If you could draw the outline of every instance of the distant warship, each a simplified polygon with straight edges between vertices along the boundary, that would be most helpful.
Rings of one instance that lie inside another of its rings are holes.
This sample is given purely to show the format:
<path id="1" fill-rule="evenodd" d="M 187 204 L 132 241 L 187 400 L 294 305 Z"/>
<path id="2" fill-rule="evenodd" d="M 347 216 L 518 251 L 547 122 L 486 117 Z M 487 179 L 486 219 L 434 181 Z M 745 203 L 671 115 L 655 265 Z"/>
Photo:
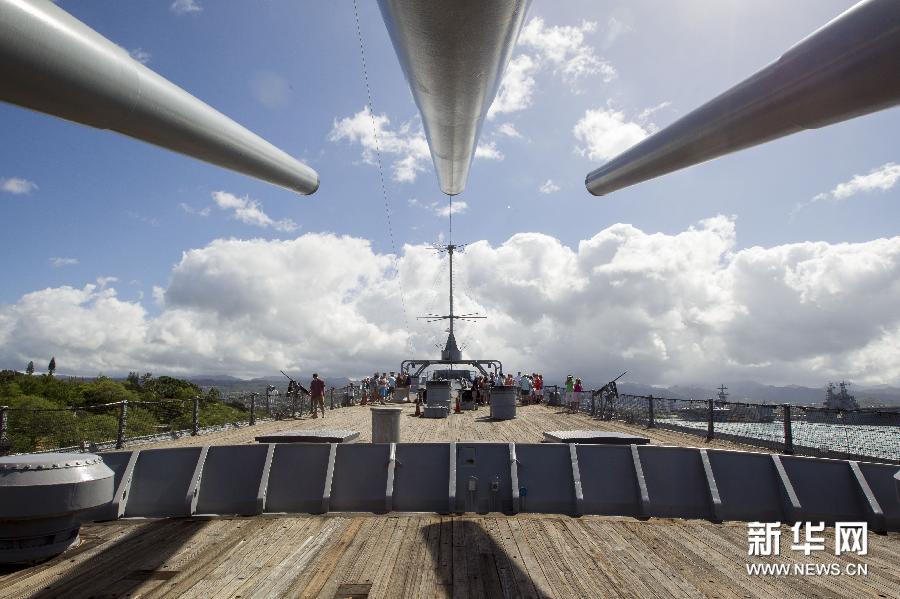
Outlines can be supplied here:
<path id="1" fill-rule="evenodd" d="M 849 383 L 841 381 L 836 390 L 834 382 L 829 382 L 826 388 L 826 398 L 821 408 L 812 408 L 807 411 L 807 422 L 815 423 L 880 426 L 896 425 L 900 420 L 900 408 L 883 407 L 877 408 L 861 408 L 853 395 L 848 392 Z"/>
<path id="2" fill-rule="evenodd" d="M 715 422 L 774 422 L 774 410 L 772 406 L 760 405 L 733 404 L 728 402 L 727 386 L 720 385 L 713 407 L 712 415 Z M 699 421 L 707 421 L 709 416 L 709 408 L 705 406 L 695 406 L 678 410 L 677 414 L 682 420 Z"/>

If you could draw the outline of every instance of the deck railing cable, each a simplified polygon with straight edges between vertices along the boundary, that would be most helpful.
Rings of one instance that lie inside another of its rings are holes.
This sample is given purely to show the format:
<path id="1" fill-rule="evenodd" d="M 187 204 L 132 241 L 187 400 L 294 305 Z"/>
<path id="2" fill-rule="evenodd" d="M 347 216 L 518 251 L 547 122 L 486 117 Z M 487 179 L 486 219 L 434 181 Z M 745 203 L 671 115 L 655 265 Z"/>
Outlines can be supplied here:
<path id="1" fill-rule="evenodd" d="M 715 439 L 774 450 L 782 453 L 843 459 L 871 460 L 900 463 L 900 411 L 888 409 L 832 410 L 812 406 L 668 398 L 645 395 L 620 394 L 616 397 L 606 398 L 593 391 L 577 392 L 568 400 L 562 390 L 559 401 L 561 405 L 602 420 L 615 420 L 631 425 L 675 431 L 700 437 L 707 441 Z M 555 392 L 559 387 L 547 386 Z"/>

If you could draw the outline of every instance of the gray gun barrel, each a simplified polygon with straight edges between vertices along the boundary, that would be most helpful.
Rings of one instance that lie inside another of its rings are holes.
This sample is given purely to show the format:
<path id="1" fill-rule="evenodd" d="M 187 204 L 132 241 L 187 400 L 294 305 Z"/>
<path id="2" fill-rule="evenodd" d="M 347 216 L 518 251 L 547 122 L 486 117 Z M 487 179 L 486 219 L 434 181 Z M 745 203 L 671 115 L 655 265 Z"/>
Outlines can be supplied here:
<path id="1" fill-rule="evenodd" d="M 316 192 L 319 182 L 316 172 L 130 57 L 127 52 L 51 2 L 36 0 L 0 0 L 0 100 L 101 129 L 107 129 L 221 166 L 305 194 Z"/>
<path id="2" fill-rule="evenodd" d="M 495 97 L 531 0 L 456 0 L 449 2 L 442 0 L 379 0 L 380 9 L 400 63 L 422 117 L 432 158 L 443 194 L 454 195 L 461 193 L 464 189 L 484 119 Z"/>
<path id="3" fill-rule="evenodd" d="M 900 0 L 867 0 L 856 5 L 798 43 L 776 61 L 749 78 L 588 174 L 585 184 L 590 194 L 601 195 L 742 149 L 807 129 L 817 128 L 894 106 L 900 102 Z"/>

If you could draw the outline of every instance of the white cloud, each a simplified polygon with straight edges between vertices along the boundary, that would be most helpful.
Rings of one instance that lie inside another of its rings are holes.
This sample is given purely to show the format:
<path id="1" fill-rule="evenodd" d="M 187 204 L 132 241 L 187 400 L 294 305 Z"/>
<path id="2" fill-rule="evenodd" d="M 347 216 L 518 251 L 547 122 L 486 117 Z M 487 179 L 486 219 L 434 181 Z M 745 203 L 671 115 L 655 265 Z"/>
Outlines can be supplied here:
<path id="1" fill-rule="evenodd" d="M 506 122 L 499 125 L 497 129 L 497 133 L 504 136 L 512 138 L 522 138 L 522 136 L 512 123 Z"/>
<path id="2" fill-rule="evenodd" d="M 840 183 L 830 191 L 817 194 L 810 201 L 798 203 L 790 214 L 795 215 L 805 207 L 817 202 L 824 201 L 839 202 L 860 194 L 875 191 L 886 191 L 892 189 L 900 180 L 900 164 L 890 162 L 872 170 L 866 175 L 856 175 L 848 181 Z"/>
<path id="3" fill-rule="evenodd" d="M 53 267 L 57 268 L 79 264 L 79 260 L 75 258 L 67 257 L 52 257 L 48 260 Z"/>
<path id="4" fill-rule="evenodd" d="M 97 277 L 96 281 L 100 288 L 106 288 L 109 284 L 114 283 L 119 281 L 118 277 L 112 276 L 100 276 L 102 277 Z"/>
<path id="5" fill-rule="evenodd" d="M 170 10 L 176 14 L 197 13 L 201 12 L 203 10 L 202 6 L 198 0 L 174 0 L 170 6 Z"/>
<path id="6" fill-rule="evenodd" d="M 547 68 L 560 75 L 573 91 L 578 91 L 578 82 L 586 76 L 600 75 L 604 82 L 610 82 L 618 75 L 611 63 L 598 57 L 592 47 L 585 42 L 585 35 L 596 31 L 596 23 L 585 21 L 579 26 L 547 26 L 541 17 L 533 17 L 523 28 L 519 36 L 517 47 L 524 51 L 511 60 L 504 74 L 496 97 L 486 116 L 489 120 L 500 114 L 518 112 L 531 106 L 536 86 L 535 76 L 543 69 Z"/>
<path id="7" fill-rule="evenodd" d="M 178 205 L 183 211 L 189 214 L 201 216 L 206 217 L 210 214 L 211 208 L 207 206 L 200 209 L 197 209 L 183 202 Z"/>
<path id="8" fill-rule="evenodd" d="M 508 65 L 501 82 L 497 95 L 488 111 L 487 118 L 490 119 L 499 114 L 520 111 L 531 106 L 532 98 L 535 87 L 535 81 L 534 77 L 539 67 L 538 63 L 530 56 L 526 54 L 521 54 L 512 59 Z"/>
<path id="9" fill-rule="evenodd" d="M 431 157 L 424 131 L 420 125 L 414 125 L 413 121 L 407 121 L 394 130 L 390 126 L 390 119 L 384 114 L 374 116 L 374 128 L 372 114 L 367 106 L 359 112 L 349 117 L 334 121 L 328 140 L 334 142 L 344 140 L 362 145 L 362 159 L 366 164 L 377 165 L 376 152 L 380 150 L 383 162 L 389 156 L 393 156 L 393 180 L 400 182 L 414 182 L 420 172 L 424 172 L 431 162 Z M 503 155 L 497 147 L 495 141 L 480 143 L 476 148 L 475 159 L 503 160 Z"/>
<path id="10" fill-rule="evenodd" d="M 21 178 L 13 177 L 11 178 L 0 178 L 0 190 L 16 195 L 28 194 L 39 188 L 34 182 Z"/>
<path id="11" fill-rule="evenodd" d="M 263 106 L 271 109 L 284 108 L 289 104 L 290 98 L 290 85 L 286 78 L 276 73 L 268 71 L 258 72 L 251 82 L 251 89 L 254 96 Z"/>
<path id="12" fill-rule="evenodd" d="M 152 56 L 149 52 L 141 48 L 136 48 L 129 51 L 130 56 L 135 60 L 143 64 L 148 64 L 150 61 Z"/>
<path id="13" fill-rule="evenodd" d="M 549 179 L 539 187 L 539 191 L 544 194 L 551 194 L 559 191 L 560 187 L 551 180 L 553 179 Z"/>
<path id="14" fill-rule="evenodd" d="M 231 210 L 234 219 L 249 225 L 265 228 L 271 227 L 279 231 L 290 232 L 297 230 L 299 226 L 292 220 L 287 218 L 276 221 L 264 212 L 262 205 L 258 200 L 253 200 L 246 196 L 242 198 L 224 191 L 217 191 L 212 193 L 212 197 L 217 206 L 224 210 Z"/>
<path id="15" fill-rule="evenodd" d="M 413 208 L 418 208 L 432 213 L 439 217 L 447 218 L 451 213 L 450 201 L 433 201 L 429 203 L 421 202 L 415 198 L 408 199 L 408 205 Z M 452 206 L 452 214 L 458 214 L 466 212 L 468 208 L 467 202 L 458 199 L 453 201 Z"/>
<path id="16" fill-rule="evenodd" d="M 585 155 L 593 161 L 607 161 L 649 136 L 649 131 L 636 122 L 626 120 L 624 113 L 611 108 L 604 109 L 586 110 L 584 117 L 577 122 L 573 130 L 574 136 L 582 145 L 575 148 L 580 154 Z"/>
<path id="17" fill-rule="evenodd" d="M 411 122 L 403 123 L 397 131 L 390 128 L 390 119 L 385 115 L 375 115 L 373 124 L 373 117 L 367 105 L 360 112 L 340 120 L 335 120 L 329 136 L 330 141 L 345 140 L 362 145 L 363 151 L 363 160 L 368 164 L 376 165 L 376 150 L 380 150 L 383 158 L 386 154 L 396 156 L 393 165 L 393 179 L 400 182 L 413 182 L 419 173 L 424 171 L 430 161 L 430 154 L 424 132 L 420 126 L 414 128 Z"/>
<path id="18" fill-rule="evenodd" d="M 497 148 L 495 140 L 488 142 L 482 142 L 477 145 L 475 153 L 475 158 L 481 158 L 489 160 L 496 160 L 500 161 L 504 159 L 502 152 Z"/>
<path id="19" fill-rule="evenodd" d="M 436 214 L 441 217 L 447 217 L 451 214 L 460 214 L 466 212 L 468 208 L 468 204 L 464 201 L 460 200 L 453 201 L 452 207 L 448 204 L 433 207 Z"/>
<path id="20" fill-rule="evenodd" d="M 536 51 L 543 61 L 548 62 L 554 69 L 562 74 L 564 80 L 571 84 L 585 76 L 599 74 L 606 83 L 615 78 L 617 74 L 615 68 L 608 62 L 598 57 L 592 47 L 585 43 L 584 35 L 596 31 L 596 23 L 583 20 L 581 26 L 547 26 L 541 17 L 533 17 L 523 28 L 518 41 L 519 45 Z"/>
<path id="21" fill-rule="evenodd" d="M 570 371 L 598 383 L 627 368 L 633 380 L 655 383 L 703 382 L 747 378 L 774 383 L 816 384 L 841 376 L 863 384 L 900 383 L 900 237 L 857 243 L 806 242 L 737 250 L 735 221 L 718 215 L 677 234 L 647 233 L 627 224 L 615 224 L 570 248 L 542 233 L 519 233 L 496 247 L 482 240 L 471 244 L 455 259 L 459 311 L 487 314 L 486 322 L 459 325 L 459 342 L 468 344 L 466 355 L 501 359 L 508 370 L 543 370 L 553 382 Z M 218 372 L 247 376 L 275 373 L 278 368 L 351 375 L 380 370 L 411 356 L 435 354 L 433 344 L 444 340 L 440 326 L 404 321 L 397 277 L 402 281 L 407 312 L 418 315 L 445 301 L 446 265 L 426 246 L 403 246 L 400 258 L 374 252 L 368 240 L 311 233 L 290 240 L 217 240 L 183 254 L 164 288 L 153 288 L 159 312 L 151 315 L 140 302 L 121 300 L 111 286 L 55 287 L 26 294 L 12 304 L 0 306 L 0 364 L 12 365 L 51 351 L 72 373 L 124 373 L 137 367 L 159 373 Z M 420 284 L 440 274 L 436 287 Z M 859 310 L 859 298 L 866 298 L 866 310 Z"/>

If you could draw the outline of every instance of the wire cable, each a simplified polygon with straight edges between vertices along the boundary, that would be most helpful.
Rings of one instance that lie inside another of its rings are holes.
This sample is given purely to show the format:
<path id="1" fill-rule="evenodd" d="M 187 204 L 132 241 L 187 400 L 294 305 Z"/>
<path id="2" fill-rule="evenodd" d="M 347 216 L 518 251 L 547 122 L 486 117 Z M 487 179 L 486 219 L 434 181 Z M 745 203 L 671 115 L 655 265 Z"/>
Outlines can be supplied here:
<path id="1" fill-rule="evenodd" d="M 368 75 L 366 53 L 360 23 L 357 0 L 353 0 L 353 7 L 365 86 L 367 95 L 368 107 L 371 120 L 375 145 L 376 160 L 380 179 L 380 184 L 391 248 L 394 255 L 396 275 L 400 292 L 400 299 L 405 323 L 409 331 L 410 322 L 405 303 L 405 296 L 402 279 L 399 267 L 399 258 L 392 225 L 392 216 L 386 187 L 378 134 L 378 129 L 375 119 L 374 102 Z M 406 340 L 411 344 L 411 337 Z"/>

